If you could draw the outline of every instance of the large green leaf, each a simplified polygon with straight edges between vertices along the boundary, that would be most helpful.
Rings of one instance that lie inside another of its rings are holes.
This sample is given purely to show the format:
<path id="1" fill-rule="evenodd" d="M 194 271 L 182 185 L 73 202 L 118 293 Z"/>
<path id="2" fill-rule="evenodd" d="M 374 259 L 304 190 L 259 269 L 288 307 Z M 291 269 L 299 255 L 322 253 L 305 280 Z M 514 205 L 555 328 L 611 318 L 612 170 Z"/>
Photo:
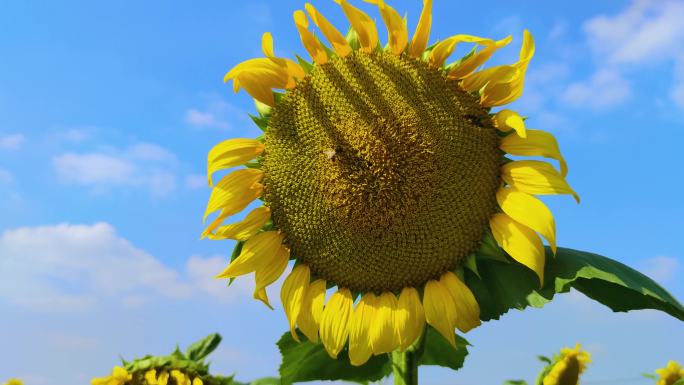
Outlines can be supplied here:
<path id="1" fill-rule="evenodd" d="M 391 373 L 392 369 L 389 355 L 385 354 L 371 357 L 367 363 L 357 367 L 350 364 L 347 349 L 340 352 L 337 359 L 332 359 L 325 350 L 322 344 L 309 342 L 306 337 L 300 333 L 300 343 L 295 341 L 287 331 L 277 343 L 282 356 L 282 362 L 280 368 L 280 375 L 282 384 L 287 385 L 298 382 L 317 380 L 343 380 L 362 383 L 377 381 Z"/>
<path id="2" fill-rule="evenodd" d="M 465 272 L 467 282 L 475 295 L 481 307 L 481 318 L 485 321 L 498 318 L 512 308 L 523 309 L 528 306 L 541 307 L 552 299 L 555 294 L 566 292 L 573 288 L 616 311 L 625 311 L 641 309 L 654 309 L 663 311 L 679 319 L 684 321 L 684 308 L 673 296 L 651 279 L 639 272 L 619 262 L 596 254 L 564 248 L 559 248 L 555 257 L 547 247 L 544 287 L 539 288 L 537 278 L 533 272 L 518 263 L 504 263 L 485 258 L 478 259 L 478 270 L 481 278 L 469 271 Z"/>

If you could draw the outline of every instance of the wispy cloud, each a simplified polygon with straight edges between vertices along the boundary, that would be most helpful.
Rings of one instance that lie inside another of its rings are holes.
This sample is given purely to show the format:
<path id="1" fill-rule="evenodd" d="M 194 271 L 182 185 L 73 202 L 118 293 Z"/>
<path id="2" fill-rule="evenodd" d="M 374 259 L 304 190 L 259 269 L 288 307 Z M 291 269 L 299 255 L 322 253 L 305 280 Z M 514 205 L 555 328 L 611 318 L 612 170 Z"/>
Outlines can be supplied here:
<path id="1" fill-rule="evenodd" d="M 0 136 L 0 149 L 5 150 L 15 150 L 21 148 L 21 147 L 25 140 L 25 136 L 20 133 L 15 133 L 17 134 L 12 134 Z"/>
<path id="2" fill-rule="evenodd" d="M 673 282 L 674 278 L 680 276 L 679 272 L 681 268 L 681 262 L 676 258 L 668 256 L 659 256 L 644 260 L 640 263 L 641 271 L 645 274 L 658 282 L 667 283 Z"/>
<path id="3" fill-rule="evenodd" d="M 8 184 L 12 182 L 13 181 L 13 177 L 12 173 L 7 170 L 0 168 L 0 184 Z"/>
<path id="4" fill-rule="evenodd" d="M 52 162 L 59 178 L 63 183 L 82 185 L 103 189 L 110 189 L 116 187 L 145 187 L 154 195 L 161 196 L 172 192 L 176 186 L 176 177 L 172 169 L 177 161 L 175 155 L 169 151 L 157 145 L 148 143 L 137 143 L 123 150 L 116 149 L 104 152 L 76 153 L 65 153 L 53 158 Z"/>
<path id="5" fill-rule="evenodd" d="M 243 130 L 248 127 L 253 127 L 254 125 L 248 117 L 246 112 L 222 100 L 213 98 L 207 105 L 201 108 L 195 107 L 189 109 L 185 111 L 184 121 L 188 124 L 196 128 L 226 130 Z"/>
<path id="6" fill-rule="evenodd" d="M 632 94 L 631 86 L 627 80 L 617 71 L 604 69 L 596 72 L 591 78 L 586 81 L 572 83 L 565 91 L 562 96 L 563 101 L 571 106 L 584 107 L 595 109 L 602 109 L 618 105 L 627 100 Z"/>
<path id="7" fill-rule="evenodd" d="M 190 189 L 194 189 L 205 188 L 207 187 L 207 178 L 205 175 L 197 174 L 190 174 L 192 175 L 187 175 L 185 178 L 185 186 Z"/>
<path id="8" fill-rule="evenodd" d="M 198 296 L 213 298 L 222 302 L 229 302 L 242 297 L 248 289 L 246 280 L 239 280 L 231 290 L 227 290 L 224 283 L 212 278 L 225 267 L 227 257 L 217 256 L 209 257 L 193 256 L 189 258 L 184 271 L 177 271 L 118 235 L 114 227 L 106 223 L 97 223 L 92 225 L 78 225 L 64 224 L 49 226 L 19 228 L 6 231 L 0 236 L 0 271 L 9 272 L 0 282 L 0 300 L 25 308 L 43 312 L 66 312 L 83 311 L 97 307 L 100 303 L 113 301 L 128 307 L 137 307 L 154 298 L 188 299 Z"/>
<path id="9" fill-rule="evenodd" d="M 592 78 L 584 83 L 586 90 L 600 90 L 591 86 L 600 83 L 609 88 L 617 87 L 621 92 L 608 91 L 606 102 L 595 96 L 594 101 L 601 103 L 598 107 L 608 107 L 628 100 L 623 96 L 630 86 L 620 74 L 634 66 L 645 66 L 667 61 L 675 63 L 675 67 L 682 68 L 684 57 L 684 3 L 679 1 L 634 0 L 628 7 L 614 15 L 600 15 L 589 20 L 583 25 L 588 43 L 597 56 L 599 68 Z M 673 83 L 670 94 L 674 102 L 684 107 L 684 76 L 680 74 L 673 74 Z M 570 100 L 578 99 L 584 100 L 585 87 L 574 85 L 566 92 Z M 610 72 L 611 76 L 606 75 Z"/>

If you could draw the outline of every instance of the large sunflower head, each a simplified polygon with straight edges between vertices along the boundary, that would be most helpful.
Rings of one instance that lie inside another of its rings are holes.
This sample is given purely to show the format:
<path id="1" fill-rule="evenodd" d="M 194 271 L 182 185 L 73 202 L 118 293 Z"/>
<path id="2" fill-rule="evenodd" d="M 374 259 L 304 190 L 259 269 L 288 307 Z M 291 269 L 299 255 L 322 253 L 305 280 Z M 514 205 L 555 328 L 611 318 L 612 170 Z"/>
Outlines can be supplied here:
<path id="1" fill-rule="evenodd" d="M 542 385 L 578 385 L 580 376 L 586 369 L 587 364 L 591 363 L 591 357 L 589 353 L 581 349 L 581 345 L 577 344 L 574 348 L 565 348 L 561 349 L 560 355 L 556 357 L 555 361 L 551 364 L 550 368 L 543 378 Z"/>
<path id="2" fill-rule="evenodd" d="M 410 347 L 429 323 L 454 345 L 454 328 L 466 331 L 480 325 L 479 305 L 459 274 L 465 262 L 486 239 L 494 239 L 512 258 L 533 270 L 543 283 L 544 250 L 540 234 L 555 252 L 555 223 L 549 210 L 534 194 L 575 194 L 564 179 L 568 170 L 552 134 L 527 128 L 521 115 L 509 109 L 490 110 L 511 102 L 521 96 L 526 69 L 535 49 L 532 36 L 525 30 L 518 62 L 479 70 L 494 52 L 510 43 L 510 37 L 499 40 L 456 34 L 428 47 L 432 1 L 426 0 L 414 34 L 410 39 L 406 23 L 400 14 L 381 0 L 366 1 L 377 5 L 388 32 L 387 46 L 380 46 L 376 24 L 368 15 L 344 0 L 338 2 L 352 26 L 345 37 L 311 3 L 294 13 L 294 22 L 312 62 L 275 57 L 271 34 L 263 34 L 262 47 L 265 57 L 242 62 L 226 73 L 235 90 L 244 89 L 256 100 L 259 115 L 253 119 L 266 132 L 258 139 L 228 139 L 210 150 L 207 169 L 211 186 L 213 172 L 247 164 L 246 168 L 231 171 L 214 186 L 205 215 L 219 212 L 203 233 L 209 238 L 239 240 L 233 260 L 219 277 L 230 278 L 255 272 L 255 297 L 270 305 L 264 289 L 284 273 L 291 258 L 296 262 L 282 286 L 281 298 L 293 337 L 297 339 L 296 327 L 312 341 L 321 340 L 333 358 L 347 345 L 353 365 L 363 364 L 372 355 Z M 224 221 L 258 199 L 263 201 L 240 222 L 224 225 Z M 510 160 L 506 155 L 548 157 L 560 161 L 560 172 L 542 160 Z M 462 59 L 447 63 L 458 44 L 475 45 Z M 325 44 L 309 30 L 314 24 L 329 44 Z M 326 302 L 326 290 L 335 289 Z"/>

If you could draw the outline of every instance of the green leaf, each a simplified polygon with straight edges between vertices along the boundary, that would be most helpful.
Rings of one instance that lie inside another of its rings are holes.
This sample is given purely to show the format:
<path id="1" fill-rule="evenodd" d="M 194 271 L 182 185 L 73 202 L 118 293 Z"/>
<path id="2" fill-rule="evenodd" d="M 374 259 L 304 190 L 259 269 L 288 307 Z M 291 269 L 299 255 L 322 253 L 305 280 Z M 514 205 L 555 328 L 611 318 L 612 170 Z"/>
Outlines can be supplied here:
<path id="1" fill-rule="evenodd" d="M 508 261 L 504 252 L 498 245 L 492 234 L 488 230 L 484 236 L 481 244 L 477 252 L 478 257 L 485 258 L 507 263 Z"/>
<path id="2" fill-rule="evenodd" d="M 350 364 L 346 348 L 339 354 L 337 359 L 332 359 L 325 350 L 322 344 L 309 342 L 304 335 L 299 333 L 301 343 L 295 342 L 288 331 L 280 339 L 277 344 L 282 356 L 282 362 L 280 368 L 281 384 L 287 385 L 297 382 L 320 380 L 342 380 L 363 383 L 371 381 L 377 381 L 390 374 L 392 370 L 390 357 L 386 354 L 371 357 L 367 363 L 357 367 Z"/>
<path id="3" fill-rule="evenodd" d="M 647 373 L 642 373 L 642 376 L 646 378 L 652 379 L 653 380 L 657 380 L 658 378 L 655 374 Z"/>
<path id="4" fill-rule="evenodd" d="M 418 365 L 434 365 L 446 367 L 457 370 L 462 367 L 468 352 L 467 347 L 470 343 L 456 334 L 456 348 L 452 347 L 446 339 L 433 328 L 428 326 L 426 329 L 424 345 L 418 352 Z"/>
<path id="5" fill-rule="evenodd" d="M 528 383 L 526 381 L 522 380 L 508 380 L 503 383 L 503 385 L 528 385 Z"/>
<path id="6" fill-rule="evenodd" d="M 520 264 L 514 263 L 503 263 L 482 257 L 478 262 L 478 268 L 481 278 L 466 270 L 466 281 L 476 297 L 481 308 L 481 319 L 485 321 L 498 318 L 512 308 L 523 309 L 528 306 L 541 307 L 552 299 L 555 294 L 566 292 L 573 288 L 616 311 L 625 311 L 643 309 L 661 310 L 679 319 L 684 321 L 684 307 L 664 289 L 655 282 L 641 273 L 619 262 L 596 254 L 564 248 L 559 248 L 555 258 L 548 247 L 546 251 L 545 285 L 539 289 L 534 273 Z"/>
<path id="7" fill-rule="evenodd" d="M 538 360 L 539 360 L 545 363 L 550 364 L 552 363 L 552 360 L 548 357 L 541 355 L 539 355 L 537 356 Z"/>
<path id="8" fill-rule="evenodd" d="M 258 379 L 252 381 L 249 385 L 281 385 L 281 381 L 280 378 L 272 377 L 266 377 Z"/>
<path id="9" fill-rule="evenodd" d="M 186 356 L 191 360 L 195 361 L 199 361 L 208 356 L 212 352 L 213 352 L 220 343 L 222 338 L 219 334 L 213 333 L 201 340 L 194 343 L 187 348 L 186 352 Z"/>
<path id="10" fill-rule="evenodd" d="M 681 379 L 677 381 L 673 384 L 671 385 L 684 385 L 684 378 L 682 379 Z"/>

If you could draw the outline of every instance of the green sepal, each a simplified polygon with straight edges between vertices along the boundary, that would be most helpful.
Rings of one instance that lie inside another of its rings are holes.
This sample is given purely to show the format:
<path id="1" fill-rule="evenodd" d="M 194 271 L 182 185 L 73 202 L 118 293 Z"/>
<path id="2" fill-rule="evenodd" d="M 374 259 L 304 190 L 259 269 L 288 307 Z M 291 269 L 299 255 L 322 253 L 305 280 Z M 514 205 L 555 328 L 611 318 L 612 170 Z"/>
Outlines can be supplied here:
<path id="1" fill-rule="evenodd" d="M 317 36 L 316 35 L 316 39 L 324 50 L 330 59 L 338 55 L 329 47 Z"/>
<path id="2" fill-rule="evenodd" d="M 310 73 L 314 68 L 314 64 L 304 59 L 298 55 L 295 55 L 298 63 L 301 66 L 305 73 Z"/>
<path id="3" fill-rule="evenodd" d="M 202 339 L 190 345 L 186 350 L 185 356 L 189 359 L 194 361 L 198 361 L 203 359 L 216 349 L 221 342 L 222 338 L 218 333 L 213 333 Z"/>
<path id="4" fill-rule="evenodd" d="M 473 272 L 476 276 L 480 277 L 477 267 L 477 256 L 474 254 L 470 254 L 466 259 L 463 266 Z"/>
<path id="5" fill-rule="evenodd" d="M 255 116 L 251 114 L 247 114 L 257 126 L 263 131 L 267 131 L 269 120 L 270 122 L 270 116 Z"/>
<path id="6" fill-rule="evenodd" d="M 362 383 L 377 381 L 390 374 L 392 370 L 390 356 L 386 354 L 371 357 L 363 366 L 352 366 L 349 360 L 347 347 L 340 352 L 337 359 L 331 358 L 326 351 L 321 343 L 314 343 L 308 340 L 301 332 L 297 331 L 301 342 L 297 343 L 287 331 L 277 343 L 282 356 L 282 362 L 279 369 L 282 385 L 289 385 L 295 382 L 299 382 L 319 380 L 341 380 Z"/>
<path id="7" fill-rule="evenodd" d="M 547 364 L 551 364 L 552 362 L 552 360 L 548 357 L 542 355 L 538 355 L 537 358 L 538 360 Z"/>
<path id="8" fill-rule="evenodd" d="M 281 381 L 280 378 L 274 377 L 263 377 L 265 378 L 260 378 L 252 381 L 248 384 L 251 385 L 281 385 Z"/>
<path id="9" fill-rule="evenodd" d="M 508 263 L 509 261 L 506 256 L 506 253 L 501 249 L 491 233 L 492 232 L 487 231 L 483 237 L 482 242 L 479 248 L 476 253 L 478 257 L 487 259 L 495 260 L 501 262 Z"/>
<path id="10" fill-rule="evenodd" d="M 230 260 L 231 263 L 240 255 L 245 242 L 246 241 L 237 241 L 235 245 L 231 255 Z M 229 279 L 227 287 L 231 285 L 235 279 L 234 277 Z"/>
<path id="11" fill-rule="evenodd" d="M 657 380 L 658 379 L 657 375 L 649 373 L 642 373 L 642 376 L 649 379 L 653 380 Z"/>
<path id="12" fill-rule="evenodd" d="M 259 101 L 255 99 L 254 100 L 256 109 L 258 113 L 261 117 L 270 117 L 270 116 L 272 112 L 272 107 Z"/>
<path id="13" fill-rule="evenodd" d="M 528 385 L 528 383 L 524 380 L 508 380 L 504 382 L 503 385 Z"/>
<path id="14" fill-rule="evenodd" d="M 355 51 L 359 50 L 361 46 L 360 45 L 359 37 L 357 32 L 351 27 L 350 27 L 345 37 L 351 48 Z"/>
<path id="15" fill-rule="evenodd" d="M 432 52 L 432 51 L 440 41 L 439 40 L 434 43 L 426 48 L 424 52 L 423 52 L 421 56 L 421 60 L 426 61 L 428 61 L 429 58 Z"/>
<path id="16" fill-rule="evenodd" d="M 504 263 L 481 257 L 478 266 L 481 278 L 466 270 L 466 281 L 480 305 L 481 311 L 480 318 L 484 321 L 498 318 L 509 310 L 515 308 L 521 310 L 528 306 L 541 307 L 551 300 L 556 293 L 564 293 L 573 288 L 616 311 L 626 311 L 642 309 L 659 310 L 684 321 L 684 307 L 664 289 L 651 279 L 637 271 L 619 262 L 596 254 L 565 248 L 559 248 L 554 258 L 550 248 L 546 247 L 545 276 L 545 284 L 540 288 L 535 274 L 529 269 L 519 263 Z"/>
<path id="17" fill-rule="evenodd" d="M 448 72 L 462 63 L 466 60 L 473 56 L 476 52 L 476 50 L 477 46 L 474 46 L 468 53 L 459 59 L 451 63 L 450 63 L 444 67 L 445 72 Z"/>

